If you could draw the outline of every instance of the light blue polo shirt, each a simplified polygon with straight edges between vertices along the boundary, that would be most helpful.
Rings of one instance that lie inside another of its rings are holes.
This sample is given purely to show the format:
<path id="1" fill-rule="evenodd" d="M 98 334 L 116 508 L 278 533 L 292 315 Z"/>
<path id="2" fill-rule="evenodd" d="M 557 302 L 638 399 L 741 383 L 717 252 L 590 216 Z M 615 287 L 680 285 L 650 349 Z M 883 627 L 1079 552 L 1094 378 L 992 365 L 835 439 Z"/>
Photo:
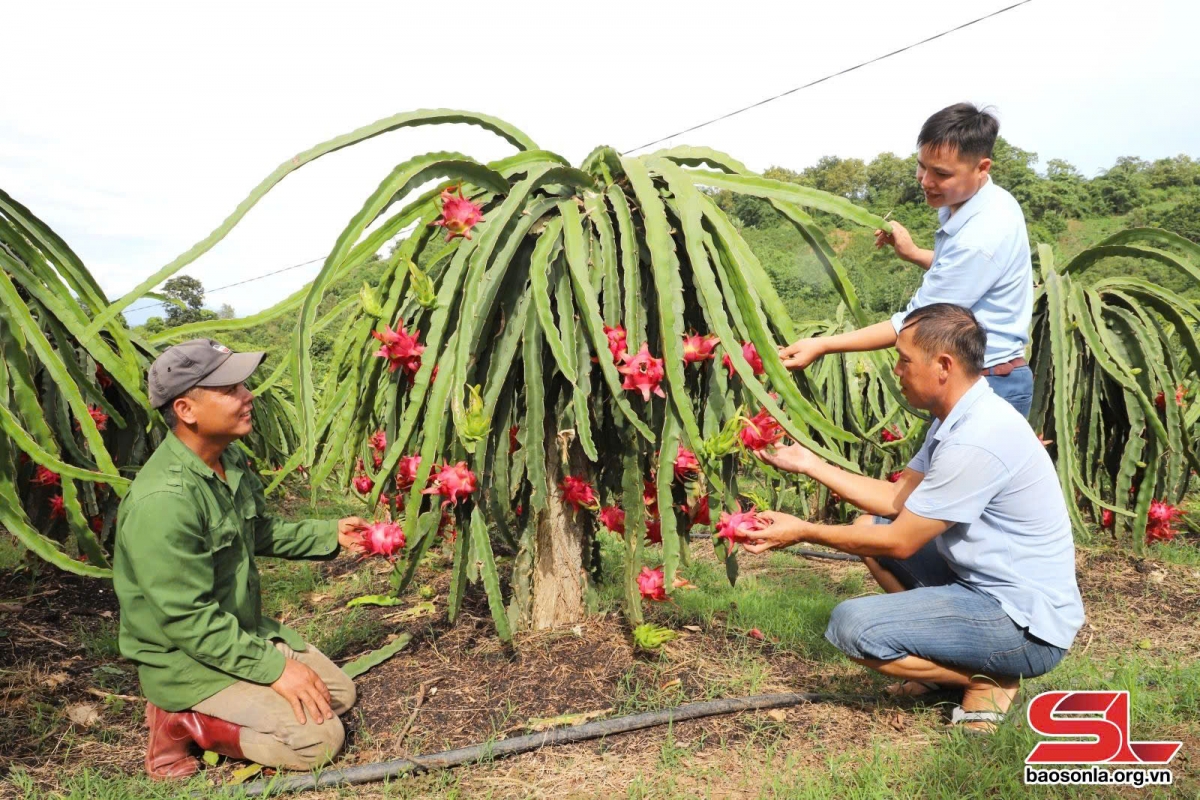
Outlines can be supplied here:
<path id="1" fill-rule="evenodd" d="M 1010 193 L 995 184 L 989 177 L 983 186 L 951 216 L 948 206 L 938 209 L 941 226 L 935 233 L 934 259 L 920 286 L 905 310 L 892 316 L 891 321 L 898 335 L 907 314 L 920 307 L 943 302 L 970 308 L 987 333 L 984 367 L 989 367 L 1024 356 L 1028 344 L 1033 302 L 1033 275 L 1026 223 L 1020 206 Z"/>
<path id="2" fill-rule="evenodd" d="M 935 540 L 938 551 L 963 581 L 998 600 L 1006 614 L 1017 624 L 1052 645 L 1068 649 L 1084 621 L 1084 611 L 1076 580 L 1073 538 L 1062 489 L 1050 457 L 1024 417 L 980 378 L 958 401 L 944 421 L 933 420 L 922 447 L 907 466 L 924 476 L 904 505 L 918 516 L 955 523 Z"/>

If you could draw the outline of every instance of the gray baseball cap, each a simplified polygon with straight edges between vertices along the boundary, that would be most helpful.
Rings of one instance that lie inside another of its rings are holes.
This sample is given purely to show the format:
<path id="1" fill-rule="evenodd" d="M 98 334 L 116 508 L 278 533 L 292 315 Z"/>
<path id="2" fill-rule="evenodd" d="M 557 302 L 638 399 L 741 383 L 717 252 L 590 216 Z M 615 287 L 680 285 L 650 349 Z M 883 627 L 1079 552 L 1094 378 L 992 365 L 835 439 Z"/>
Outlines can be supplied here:
<path id="1" fill-rule="evenodd" d="M 193 387 L 213 387 L 234 385 L 245 381 L 264 360 L 266 352 L 235 353 L 214 340 L 203 338 L 191 340 L 172 346 L 159 355 L 150 367 L 148 378 L 149 398 L 152 408 L 160 408 Z"/>

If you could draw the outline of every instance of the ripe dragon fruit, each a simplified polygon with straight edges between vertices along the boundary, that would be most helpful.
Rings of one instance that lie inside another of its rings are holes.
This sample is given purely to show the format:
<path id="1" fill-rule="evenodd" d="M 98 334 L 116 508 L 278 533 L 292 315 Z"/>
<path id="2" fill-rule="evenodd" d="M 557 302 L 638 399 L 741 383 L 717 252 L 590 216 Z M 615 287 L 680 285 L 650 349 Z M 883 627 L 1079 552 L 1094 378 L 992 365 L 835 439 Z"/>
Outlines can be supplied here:
<path id="1" fill-rule="evenodd" d="M 106 429 L 109 418 L 105 412 L 95 405 L 87 405 L 88 414 L 95 424 L 97 430 L 102 431 Z M 76 421 L 74 426 L 76 430 L 81 430 L 80 422 Z"/>
<path id="2" fill-rule="evenodd" d="M 45 467 L 38 465 L 35 470 L 35 474 L 31 481 L 32 484 L 42 486 L 61 485 L 61 478 L 58 473 L 52 471 Z"/>
<path id="3" fill-rule="evenodd" d="M 370 438 L 368 442 L 370 447 L 374 450 L 381 452 L 387 450 L 387 438 L 386 433 L 382 430 L 377 430 Z"/>
<path id="4" fill-rule="evenodd" d="M 748 450 L 760 451 L 778 443 L 783 436 L 784 432 L 781 426 L 769 413 L 766 409 L 762 409 L 759 413 L 746 421 L 739 435 L 742 442 Z"/>
<path id="5" fill-rule="evenodd" d="M 658 510 L 657 491 L 653 478 L 644 480 L 644 484 L 643 501 L 649 513 L 654 516 L 658 515 Z"/>
<path id="6" fill-rule="evenodd" d="M 406 491 L 410 490 L 416 479 L 417 473 L 420 467 L 421 459 L 420 455 L 403 456 L 399 461 L 396 477 L 396 482 L 397 488 L 401 491 Z"/>
<path id="7" fill-rule="evenodd" d="M 612 327 L 605 325 L 604 330 L 608 343 L 609 348 L 615 363 L 621 362 L 628 355 L 627 333 L 625 329 L 621 326 Z"/>
<path id="8" fill-rule="evenodd" d="M 764 374 L 765 370 L 762 359 L 755 346 L 752 342 L 744 342 L 742 349 L 743 357 L 747 361 L 756 377 Z M 736 371 L 731 358 L 727 353 L 723 358 L 723 364 L 727 369 L 731 378 L 733 377 Z"/>
<path id="9" fill-rule="evenodd" d="M 50 515 L 51 519 L 63 519 L 66 515 L 63 496 L 60 494 L 55 494 L 48 498 L 48 503 L 50 510 Z"/>
<path id="10" fill-rule="evenodd" d="M 354 477 L 352 482 L 355 489 L 358 493 L 365 496 L 370 494 L 374 487 L 374 482 L 368 475 L 359 475 Z"/>
<path id="11" fill-rule="evenodd" d="M 646 541 L 652 544 L 662 544 L 661 519 L 657 516 L 653 516 L 647 520 Z"/>
<path id="12" fill-rule="evenodd" d="M 624 364 L 618 367 L 618 371 L 625 376 L 622 386 L 623 389 L 639 391 L 642 395 L 645 402 L 649 402 L 651 392 L 660 397 L 667 397 L 660 384 L 665 374 L 663 360 L 652 356 L 649 351 L 647 342 L 643 344 L 637 354 L 631 357 L 626 357 Z"/>
<path id="13" fill-rule="evenodd" d="M 596 510 L 598 506 L 598 497 L 593 487 L 584 477 L 567 475 L 560 481 L 559 486 L 562 493 L 563 501 L 571 505 L 577 512 L 581 509 Z"/>
<path id="14" fill-rule="evenodd" d="M 1152 500 L 1148 514 L 1148 522 L 1146 532 L 1146 544 L 1156 541 L 1171 541 L 1177 533 L 1171 524 L 1175 519 L 1183 515 L 1182 510 L 1164 501 Z"/>
<path id="15" fill-rule="evenodd" d="M 382 343 L 382 347 L 373 355 L 388 359 L 389 372 L 394 372 L 401 368 L 410 378 L 420 369 L 421 359 L 425 346 L 419 343 L 419 331 L 414 330 L 413 334 L 407 333 L 404 328 L 404 320 L 397 320 L 396 330 L 385 324 L 383 332 L 372 331 L 371 335 Z"/>
<path id="16" fill-rule="evenodd" d="M 665 601 L 667 598 L 665 590 L 665 581 L 662 568 L 651 569 L 644 566 L 637 578 L 637 583 L 641 596 L 645 599 L 657 602 Z"/>
<path id="17" fill-rule="evenodd" d="M 694 525 L 709 526 L 712 525 L 710 507 L 710 495 L 706 494 L 696 498 L 689 498 L 689 501 L 680 507 L 687 520 L 686 528 L 690 529 Z"/>
<path id="18" fill-rule="evenodd" d="M 887 443 L 898 441 L 903 438 L 898 428 L 891 427 L 893 428 L 884 428 L 880 434 L 882 442 Z"/>
<path id="19" fill-rule="evenodd" d="M 601 524 L 611 532 L 619 535 L 624 536 L 625 532 L 625 514 L 624 510 L 616 506 L 606 506 L 600 510 L 599 517 Z"/>
<path id="20" fill-rule="evenodd" d="M 745 511 L 741 509 L 740 504 L 735 504 L 734 513 L 722 513 L 716 526 L 717 531 L 716 538 L 725 539 L 728 543 L 731 552 L 737 543 L 755 540 L 753 534 L 768 526 L 768 522 L 760 517 L 753 507 Z"/>
<path id="21" fill-rule="evenodd" d="M 685 363 L 698 363 L 715 358 L 713 350 L 719 342 L 719 336 L 703 336 L 699 334 L 692 334 L 683 337 L 683 359 Z"/>
<path id="22" fill-rule="evenodd" d="M 446 242 L 452 241 L 456 236 L 471 240 L 470 230 L 477 224 L 483 221 L 482 208 L 464 197 L 462 193 L 461 183 L 457 188 L 457 198 L 450 189 L 443 190 L 440 196 L 442 204 L 442 215 L 430 225 L 442 227 L 447 231 Z"/>
<path id="23" fill-rule="evenodd" d="M 903 474 L 902 470 L 890 473 L 888 477 L 888 481 L 894 483 L 899 481 Z"/>
<path id="24" fill-rule="evenodd" d="M 475 491 L 477 487 L 477 479 L 475 475 L 468 467 L 466 461 L 461 461 L 452 466 L 445 464 L 432 478 L 432 485 L 421 494 L 440 495 L 445 498 L 442 503 L 443 507 L 457 503 Z"/>
<path id="25" fill-rule="evenodd" d="M 1101 527 L 1104 529 L 1113 529 L 1115 522 L 1115 513 L 1110 509 L 1103 509 L 1101 516 Z"/>
<path id="26" fill-rule="evenodd" d="M 694 479 L 699 475 L 700 469 L 700 464 L 695 454 L 682 445 L 679 445 L 676 458 L 674 464 L 674 473 L 677 480 L 684 482 Z"/>
<path id="27" fill-rule="evenodd" d="M 368 526 L 362 535 L 361 541 L 366 554 L 383 556 L 392 559 L 396 553 L 404 549 L 406 541 L 402 525 L 390 522 L 377 522 Z"/>

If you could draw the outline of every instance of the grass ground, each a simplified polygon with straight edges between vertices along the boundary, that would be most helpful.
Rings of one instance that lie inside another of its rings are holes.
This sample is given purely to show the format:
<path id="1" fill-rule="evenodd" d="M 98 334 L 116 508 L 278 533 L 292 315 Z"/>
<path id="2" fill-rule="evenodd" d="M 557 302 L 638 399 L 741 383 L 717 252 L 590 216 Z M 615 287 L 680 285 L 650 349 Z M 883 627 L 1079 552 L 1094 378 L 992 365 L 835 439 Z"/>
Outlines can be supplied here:
<path id="1" fill-rule="evenodd" d="M 374 785 L 310 795 L 314 797 L 775 797 L 934 798 L 1036 796 L 1103 797 L 1193 797 L 1200 794 L 1200 663 L 1200 565 L 1193 543 L 1176 543 L 1141 560 L 1101 546 L 1079 549 L 1078 572 L 1089 620 L 1061 666 L 1023 688 L 1023 699 L 1049 689 L 1130 689 L 1135 739 L 1182 739 L 1171 789 L 1029 791 L 1022 784 L 1022 761 L 1037 739 L 1016 713 L 991 737 L 968 736 L 944 723 L 950 694 L 903 702 L 883 698 L 884 679 L 855 666 L 825 642 L 822 634 L 831 609 L 844 599 L 876 590 L 860 564 L 806 559 L 789 552 L 744 559 L 737 587 L 729 586 L 707 543 L 697 543 L 687 575 L 698 587 L 650 609 L 649 618 L 682 634 L 656 654 L 636 653 L 618 613 L 612 584 L 600 586 L 600 612 L 574 630 L 520 635 L 513 650 L 493 637 L 483 592 L 473 588 L 457 626 L 445 624 L 446 557 L 436 552 L 418 574 L 417 584 L 433 590 L 432 610 L 413 594 L 401 608 L 345 609 L 347 599 L 387 589 L 387 565 L 344 557 L 326 564 L 262 561 L 265 605 L 341 664 L 405 631 L 414 639 L 397 657 L 358 678 L 360 702 L 347 718 L 350 737 L 343 764 L 365 763 L 523 734 L 540 718 L 589 712 L 623 715 L 698 700 L 779 691 L 813 691 L 847 699 L 777 711 L 710 718 Z M 223 763 L 184 785 L 155 785 L 140 777 L 144 737 L 136 677 L 115 649 L 115 600 L 91 583 L 8 569 L 0 577 L 0 796 L 30 798 L 216 797 L 214 782 L 230 781 L 237 765 Z M 619 547 L 605 540 L 606 571 L 617 570 Z M 287 515 L 304 515 L 309 507 L 294 497 L 282 504 Z M 335 517 L 352 509 L 323 501 L 317 513 Z"/>

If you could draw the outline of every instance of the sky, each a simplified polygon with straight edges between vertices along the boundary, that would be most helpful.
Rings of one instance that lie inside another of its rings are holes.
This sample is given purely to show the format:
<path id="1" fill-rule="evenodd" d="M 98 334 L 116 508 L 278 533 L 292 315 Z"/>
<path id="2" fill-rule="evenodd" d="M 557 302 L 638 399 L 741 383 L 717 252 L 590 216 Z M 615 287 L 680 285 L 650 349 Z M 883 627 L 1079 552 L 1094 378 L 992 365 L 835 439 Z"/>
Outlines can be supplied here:
<path id="1" fill-rule="evenodd" d="M 42 0 L 4 8 L 5 103 L 0 104 L 0 187 L 41 217 L 74 248 L 114 299 L 210 233 L 272 169 L 302 150 L 385 116 L 418 108 L 450 107 L 497 115 L 576 164 L 599 143 L 626 150 L 870 59 L 1009 5 L 1016 0 L 840 0 L 836 2 L 563 2 L 363 3 L 64 3 Z M 881 152 L 910 153 L 923 119 L 938 109 L 963 100 L 996 107 L 1007 140 L 1046 159 L 1063 157 L 1092 176 L 1127 154 L 1152 159 L 1185 153 L 1200 158 L 1200 105 L 1190 96 L 1200 77 L 1196 43 L 1200 4 L 1189 0 L 1145 0 L 1132 4 L 1075 0 L 1036 0 L 985 22 L 666 143 L 704 145 L 727 151 L 757 171 L 774 164 L 800 170 L 825 155 L 869 159 Z M 183 270 L 211 289 L 323 256 L 360 205 L 394 165 L 423 152 L 455 149 L 485 162 L 514 152 L 506 142 L 471 126 L 439 126 L 393 132 L 318 160 L 291 174 L 252 210 L 225 240 Z M 268 307 L 313 278 L 320 263 L 208 295 L 208 306 L 230 303 L 240 317 Z M 128 314 L 135 324 L 161 308 Z"/>

